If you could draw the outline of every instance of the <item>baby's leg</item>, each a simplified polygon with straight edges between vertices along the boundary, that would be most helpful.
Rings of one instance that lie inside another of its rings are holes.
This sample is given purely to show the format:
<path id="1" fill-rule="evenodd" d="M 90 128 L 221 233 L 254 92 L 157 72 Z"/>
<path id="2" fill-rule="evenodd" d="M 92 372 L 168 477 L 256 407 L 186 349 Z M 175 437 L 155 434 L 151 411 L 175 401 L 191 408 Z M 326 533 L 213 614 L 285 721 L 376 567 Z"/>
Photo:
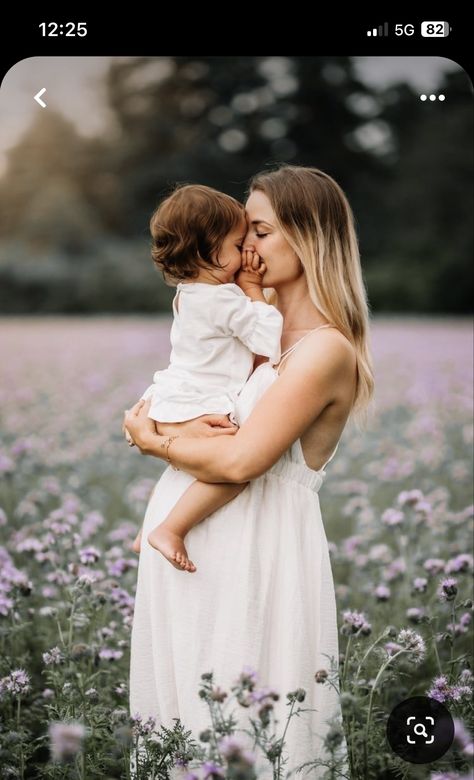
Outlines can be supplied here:
<path id="1" fill-rule="evenodd" d="M 140 553 L 141 546 L 142 528 L 143 527 L 141 527 L 137 534 L 137 535 L 135 539 L 132 544 L 132 550 L 138 554 Z"/>
<path id="2" fill-rule="evenodd" d="M 248 483 L 241 484 L 221 483 L 207 483 L 196 481 L 184 493 L 163 522 L 149 533 L 148 538 L 149 543 L 163 554 L 175 567 L 192 572 L 196 570 L 194 564 L 189 560 L 183 540 L 190 529 L 235 497 L 245 488 Z"/>

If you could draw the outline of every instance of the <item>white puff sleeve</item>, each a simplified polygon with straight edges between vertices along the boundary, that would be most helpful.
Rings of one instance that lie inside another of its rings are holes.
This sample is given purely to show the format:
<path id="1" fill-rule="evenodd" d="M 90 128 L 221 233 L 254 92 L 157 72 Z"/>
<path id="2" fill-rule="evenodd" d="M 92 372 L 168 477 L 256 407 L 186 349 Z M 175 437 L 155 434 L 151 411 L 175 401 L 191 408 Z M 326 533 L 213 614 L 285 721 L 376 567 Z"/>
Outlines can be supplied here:
<path id="1" fill-rule="evenodd" d="M 213 312 L 215 325 L 226 335 L 230 334 L 242 341 L 253 353 L 268 357 L 271 362 L 278 363 L 281 353 L 281 336 L 283 324 L 283 318 L 281 314 L 273 305 L 259 301 L 253 301 L 245 295 L 241 288 L 234 284 L 220 285 L 218 294 L 215 298 L 216 307 Z"/>

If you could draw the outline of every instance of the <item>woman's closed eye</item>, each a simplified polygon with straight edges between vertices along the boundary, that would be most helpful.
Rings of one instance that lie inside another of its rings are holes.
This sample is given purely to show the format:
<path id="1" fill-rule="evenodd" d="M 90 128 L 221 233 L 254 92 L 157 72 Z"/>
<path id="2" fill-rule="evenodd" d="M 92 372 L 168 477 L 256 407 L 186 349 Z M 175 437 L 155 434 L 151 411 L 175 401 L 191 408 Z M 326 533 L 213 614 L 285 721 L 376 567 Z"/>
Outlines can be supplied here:
<path id="1" fill-rule="evenodd" d="M 268 235 L 269 234 L 263 234 L 255 233 L 256 237 L 261 238 L 262 238 Z"/>

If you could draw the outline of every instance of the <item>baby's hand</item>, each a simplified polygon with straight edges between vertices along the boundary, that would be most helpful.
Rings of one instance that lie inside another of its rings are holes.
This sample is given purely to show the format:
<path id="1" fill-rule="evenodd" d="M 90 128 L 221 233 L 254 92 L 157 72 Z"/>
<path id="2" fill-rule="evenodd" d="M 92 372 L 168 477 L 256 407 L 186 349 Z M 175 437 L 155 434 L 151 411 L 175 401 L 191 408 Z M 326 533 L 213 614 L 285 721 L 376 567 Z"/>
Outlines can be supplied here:
<path id="1" fill-rule="evenodd" d="M 251 250 L 242 250 L 242 264 L 240 269 L 235 276 L 235 283 L 245 292 L 253 288 L 257 287 L 261 289 L 263 276 L 266 270 L 266 266 L 257 253 Z"/>

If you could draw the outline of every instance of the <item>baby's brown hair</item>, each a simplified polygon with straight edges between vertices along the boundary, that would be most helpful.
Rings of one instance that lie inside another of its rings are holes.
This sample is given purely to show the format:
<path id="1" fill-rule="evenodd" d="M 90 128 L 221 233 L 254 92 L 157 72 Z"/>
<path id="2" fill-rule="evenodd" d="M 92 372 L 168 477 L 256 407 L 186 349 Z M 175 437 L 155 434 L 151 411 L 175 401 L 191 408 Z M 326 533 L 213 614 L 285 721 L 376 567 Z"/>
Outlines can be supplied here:
<path id="1" fill-rule="evenodd" d="M 170 282 L 196 278 L 203 267 L 209 266 L 216 267 L 216 263 L 212 259 L 213 253 L 218 252 L 225 238 L 239 223 L 245 215 L 245 208 L 240 202 L 228 195 L 205 185 L 187 184 L 179 184 L 160 204 L 151 217 L 150 228 L 152 239 L 151 255 L 156 266 L 162 271 L 165 281 Z M 219 263 L 217 256 L 217 266 L 222 267 Z"/>

